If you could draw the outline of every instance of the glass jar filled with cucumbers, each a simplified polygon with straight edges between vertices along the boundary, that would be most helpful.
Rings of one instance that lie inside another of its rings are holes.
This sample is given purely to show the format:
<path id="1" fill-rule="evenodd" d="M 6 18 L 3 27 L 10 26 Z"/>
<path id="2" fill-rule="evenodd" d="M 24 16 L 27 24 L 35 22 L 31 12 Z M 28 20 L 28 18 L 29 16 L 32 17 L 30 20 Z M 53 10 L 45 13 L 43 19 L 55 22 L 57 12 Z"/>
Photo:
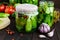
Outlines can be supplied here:
<path id="1" fill-rule="evenodd" d="M 54 12 L 54 3 L 51 1 L 40 1 L 39 10 L 38 23 L 40 23 L 44 22 L 48 24 L 49 24 L 50 28 L 52 26 L 53 22 L 54 14 L 53 16 Z"/>
<path id="2" fill-rule="evenodd" d="M 34 30 L 36 30 L 37 26 L 37 19 L 38 11 L 38 7 L 36 5 L 30 4 L 19 4 L 21 5 L 17 5 L 16 8 L 16 13 L 15 11 L 16 15 L 16 27 L 19 32 L 20 32 L 24 29 L 26 32 L 30 32 Z"/>
<path id="3" fill-rule="evenodd" d="M 39 12 L 38 19 L 39 29 L 38 27 L 39 31 L 40 32 L 44 34 L 47 33 L 47 34 L 51 32 L 53 31 L 52 28 L 54 27 L 52 25 L 54 24 L 53 20 L 54 22 L 54 2 L 52 1 L 40 1 L 39 6 Z M 52 30 L 52 31 L 51 31 L 51 30 Z"/>

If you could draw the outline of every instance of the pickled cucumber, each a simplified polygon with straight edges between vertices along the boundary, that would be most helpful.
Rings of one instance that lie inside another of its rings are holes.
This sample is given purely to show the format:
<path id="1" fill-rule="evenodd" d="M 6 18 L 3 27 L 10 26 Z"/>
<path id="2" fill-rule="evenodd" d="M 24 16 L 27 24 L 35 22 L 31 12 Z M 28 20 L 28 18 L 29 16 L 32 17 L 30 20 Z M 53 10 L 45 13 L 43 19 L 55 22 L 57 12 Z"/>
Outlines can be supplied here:
<path id="1" fill-rule="evenodd" d="M 44 14 L 39 14 L 38 17 L 38 23 L 41 23 L 44 18 Z"/>
<path id="2" fill-rule="evenodd" d="M 37 25 L 36 17 L 33 17 L 31 18 L 32 24 L 33 29 L 36 29 Z"/>
<path id="3" fill-rule="evenodd" d="M 51 27 L 53 23 L 53 18 L 50 18 L 52 17 L 48 14 L 47 16 L 46 14 L 46 17 L 44 21 L 44 23 L 46 23 Z"/>
<path id="4" fill-rule="evenodd" d="M 25 31 L 26 29 L 26 32 L 30 32 L 32 29 L 32 23 L 29 17 L 27 20 Z"/>
<path id="5" fill-rule="evenodd" d="M 26 19 L 25 19 L 21 17 L 22 18 L 16 18 L 16 27 L 19 32 L 23 29 L 25 24 L 26 24 Z"/>

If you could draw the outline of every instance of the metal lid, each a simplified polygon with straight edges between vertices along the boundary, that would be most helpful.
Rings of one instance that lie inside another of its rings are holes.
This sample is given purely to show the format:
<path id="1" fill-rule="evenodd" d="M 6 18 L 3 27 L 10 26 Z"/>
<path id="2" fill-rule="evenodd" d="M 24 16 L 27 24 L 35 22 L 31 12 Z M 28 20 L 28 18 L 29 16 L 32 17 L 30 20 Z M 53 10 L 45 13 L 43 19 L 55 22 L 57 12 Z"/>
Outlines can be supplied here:
<path id="1" fill-rule="evenodd" d="M 16 12 L 21 13 L 25 13 L 29 14 L 31 12 L 37 12 L 38 11 L 38 7 L 36 5 L 30 4 L 19 4 L 21 5 L 17 5 L 16 8 Z"/>

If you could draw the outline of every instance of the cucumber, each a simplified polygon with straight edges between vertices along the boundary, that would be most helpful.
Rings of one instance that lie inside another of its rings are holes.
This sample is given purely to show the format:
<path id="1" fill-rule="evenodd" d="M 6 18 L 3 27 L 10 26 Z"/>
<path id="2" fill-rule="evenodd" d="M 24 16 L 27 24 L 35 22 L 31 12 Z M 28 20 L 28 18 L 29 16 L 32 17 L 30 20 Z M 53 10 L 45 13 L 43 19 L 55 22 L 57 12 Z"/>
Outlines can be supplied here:
<path id="1" fill-rule="evenodd" d="M 22 3 L 25 3 L 25 0 L 22 0 Z"/>
<path id="2" fill-rule="evenodd" d="M 21 32 L 21 31 L 24 27 L 26 20 L 23 18 L 16 18 L 16 27 L 19 32 Z"/>
<path id="3" fill-rule="evenodd" d="M 12 4 L 21 3 L 21 0 L 9 0 L 9 3 Z"/>
<path id="4" fill-rule="evenodd" d="M 15 0 L 9 0 L 10 5 L 11 4 L 14 4 Z"/>
<path id="5" fill-rule="evenodd" d="M 29 3 L 29 0 L 25 0 L 26 3 Z"/>
<path id="6" fill-rule="evenodd" d="M 22 32 L 20 31 L 24 28 L 22 26 L 18 25 L 16 25 L 16 28 L 18 32 Z"/>
<path id="7" fill-rule="evenodd" d="M 49 24 L 50 22 L 50 16 L 48 15 L 46 15 L 44 22 L 45 23 Z"/>
<path id="8" fill-rule="evenodd" d="M 28 18 L 27 21 L 25 30 L 27 31 L 25 32 L 30 32 L 32 29 L 32 24 L 30 18 Z"/>
<path id="9" fill-rule="evenodd" d="M 44 14 L 39 14 L 38 17 L 38 23 L 41 23 L 42 22 L 44 18 Z"/>
<path id="10" fill-rule="evenodd" d="M 37 28 L 37 22 L 36 17 L 32 17 L 31 19 L 32 23 L 32 28 L 35 29 Z"/>
<path id="11" fill-rule="evenodd" d="M 32 4 L 32 0 L 28 0 L 31 2 L 28 3 Z"/>
<path id="12" fill-rule="evenodd" d="M 14 0 L 15 3 L 18 3 L 18 0 Z"/>
<path id="13" fill-rule="evenodd" d="M 53 19 L 50 18 L 52 17 L 48 14 L 47 16 L 46 14 L 46 17 L 44 21 L 44 23 L 46 23 L 51 27 L 53 23 Z"/>
<path id="14" fill-rule="evenodd" d="M 0 18 L 8 17 L 9 15 L 10 14 L 4 13 L 0 13 Z"/>
<path id="15" fill-rule="evenodd" d="M 32 0 L 32 2 L 33 4 L 38 5 L 38 0 Z"/>
<path id="16" fill-rule="evenodd" d="M 54 22 L 52 15 L 51 17 L 51 22 L 50 20 L 51 24 L 50 22 L 49 25 L 51 28 Z"/>
<path id="17" fill-rule="evenodd" d="M 16 0 L 19 2 L 16 3 L 20 3 L 20 0 Z"/>

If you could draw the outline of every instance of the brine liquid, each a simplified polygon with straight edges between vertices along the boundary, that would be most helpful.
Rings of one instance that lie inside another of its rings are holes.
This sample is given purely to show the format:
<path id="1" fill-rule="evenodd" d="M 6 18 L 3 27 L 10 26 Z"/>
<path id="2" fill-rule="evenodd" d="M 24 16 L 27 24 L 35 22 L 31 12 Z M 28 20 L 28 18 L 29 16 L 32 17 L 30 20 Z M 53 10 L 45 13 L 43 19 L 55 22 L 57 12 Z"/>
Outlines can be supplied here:
<path id="1" fill-rule="evenodd" d="M 24 19 L 24 16 L 23 18 L 21 14 L 16 14 L 16 27 L 18 31 L 21 31 L 24 27 L 26 23 L 26 19 Z M 20 17 L 20 15 L 21 15 L 21 16 Z"/>
<path id="2" fill-rule="evenodd" d="M 29 20 L 28 16 L 20 14 L 16 14 L 16 27 L 19 32 L 23 30 L 24 28 L 27 33 L 28 30 L 29 32 L 35 30 L 36 30 L 37 26 L 37 22 L 36 17 L 31 17 Z M 28 20 L 28 21 L 27 22 L 27 20 Z M 28 25 L 28 26 L 27 27 L 27 25 Z M 26 30 L 27 30 L 27 31 L 26 31 Z"/>

